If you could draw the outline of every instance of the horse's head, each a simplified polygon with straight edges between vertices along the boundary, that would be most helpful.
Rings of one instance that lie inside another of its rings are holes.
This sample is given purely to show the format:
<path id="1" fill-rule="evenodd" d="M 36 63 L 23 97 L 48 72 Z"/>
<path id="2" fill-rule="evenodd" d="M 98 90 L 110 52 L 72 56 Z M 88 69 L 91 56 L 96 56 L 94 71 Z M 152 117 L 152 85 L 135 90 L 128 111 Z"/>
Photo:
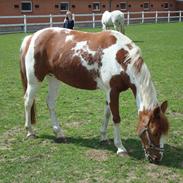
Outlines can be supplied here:
<path id="1" fill-rule="evenodd" d="M 153 163 L 158 163 L 162 160 L 163 156 L 164 146 L 164 136 L 167 134 L 169 126 L 168 121 L 165 115 L 165 111 L 166 111 L 168 105 L 167 101 L 165 101 L 159 106 L 155 108 L 151 111 L 146 111 L 146 110 L 139 112 L 139 122 L 137 130 L 139 136 L 140 136 L 142 144 L 144 149 L 145 155 L 148 160 Z"/>

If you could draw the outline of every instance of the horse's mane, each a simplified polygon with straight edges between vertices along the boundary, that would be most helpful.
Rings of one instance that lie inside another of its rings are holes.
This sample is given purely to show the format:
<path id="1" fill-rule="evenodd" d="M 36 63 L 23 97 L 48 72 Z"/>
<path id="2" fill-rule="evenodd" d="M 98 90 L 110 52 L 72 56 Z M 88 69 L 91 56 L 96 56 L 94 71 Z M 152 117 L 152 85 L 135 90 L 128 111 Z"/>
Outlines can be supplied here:
<path id="1" fill-rule="evenodd" d="M 130 51 L 129 49 L 129 53 L 125 61 L 128 62 L 128 60 L 131 60 L 131 64 L 129 64 L 127 73 L 128 71 L 131 81 L 136 84 L 137 90 L 137 95 L 139 96 L 136 96 L 137 100 L 137 104 L 138 108 L 140 111 L 143 110 L 144 106 L 147 109 L 152 109 L 158 104 L 156 91 L 153 83 L 151 79 L 151 75 L 147 66 L 144 62 L 142 57 L 140 49 L 136 45 L 132 43 L 133 47 Z M 140 67 L 139 64 L 139 59 L 140 61 Z"/>

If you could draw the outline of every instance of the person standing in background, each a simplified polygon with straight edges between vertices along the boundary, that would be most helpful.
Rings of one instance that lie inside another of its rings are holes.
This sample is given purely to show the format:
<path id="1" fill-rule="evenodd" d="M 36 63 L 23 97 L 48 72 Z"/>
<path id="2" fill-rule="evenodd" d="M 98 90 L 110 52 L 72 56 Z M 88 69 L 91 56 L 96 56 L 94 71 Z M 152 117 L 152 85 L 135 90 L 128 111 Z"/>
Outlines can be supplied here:
<path id="1" fill-rule="evenodd" d="M 74 25 L 74 21 L 72 17 L 72 13 L 69 11 L 66 12 L 66 17 L 65 17 L 63 26 L 64 28 L 73 29 Z"/>

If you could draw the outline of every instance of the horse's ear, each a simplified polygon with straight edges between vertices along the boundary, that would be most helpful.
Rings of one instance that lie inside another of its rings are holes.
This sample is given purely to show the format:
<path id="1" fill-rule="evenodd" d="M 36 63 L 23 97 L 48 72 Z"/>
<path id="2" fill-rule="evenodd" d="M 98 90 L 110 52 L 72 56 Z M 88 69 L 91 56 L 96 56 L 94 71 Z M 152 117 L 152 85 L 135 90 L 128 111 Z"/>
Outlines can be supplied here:
<path id="1" fill-rule="evenodd" d="M 168 101 L 164 101 L 161 105 L 160 107 L 163 113 L 165 113 L 167 109 L 168 105 Z"/>
<path id="2" fill-rule="evenodd" d="M 155 119 L 160 118 L 160 114 L 161 110 L 159 106 L 157 107 L 153 110 L 153 114 L 154 118 L 157 118 Z"/>

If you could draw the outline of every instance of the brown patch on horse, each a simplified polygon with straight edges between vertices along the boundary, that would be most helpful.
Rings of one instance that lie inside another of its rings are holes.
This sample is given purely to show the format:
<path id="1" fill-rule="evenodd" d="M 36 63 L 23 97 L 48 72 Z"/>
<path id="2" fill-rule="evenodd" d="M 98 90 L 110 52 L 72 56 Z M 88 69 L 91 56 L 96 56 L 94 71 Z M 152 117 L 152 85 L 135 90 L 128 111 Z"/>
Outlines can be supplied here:
<path id="1" fill-rule="evenodd" d="M 142 66 L 144 62 L 141 56 L 140 58 L 138 58 L 135 62 L 133 66 L 134 66 L 138 74 L 139 73 L 140 73 Z"/>
<path id="2" fill-rule="evenodd" d="M 98 49 L 97 49 L 95 54 L 93 55 L 87 52 L 88 51 L 81 50 L 80 53 L 83 59 L 87 61 L 89 65 L 92 65 L 96 63 L 97 63 L 99 68 L 100 67 L 102 66 L 101 59 L 102 61 L 102 55 L 104 54 L 102 49 L 100 48 Z"/>
<path id="3" fill-rule="evenodd" d="M 114 36 L 109 32 L 107 32 L 103 31 L 105 32 L 93 33 L 84 33 L 76 31 L 72 31 L 71 34 L 72 35 L 74 36 L 74 41 L 76 42 L 87 41 L 87 44 L 90 49 L 94 51 L 97 51 L 100 47 L 100 49 L 104 49 L 109 47 L 116 43 L 117 40 L 115 36 Z"/>
<path id="4" fill-rule="evenodd" d="M 118 75 L 116 75 L 112 76 L 111 81 L 110 79 L 110 84 L 111 88 L 114 88 L 120 92 L 123 91 L 127 90 L 130 86 L 130 79 L 128 75 L 126 73 L 122 72 Z"/>
<path id="5" fill-rule="evenodd" d="M 136 97 L 136 87 L 132 82 L 131 84 L 129 76 L 124 72 L 122 72 L 118 75 L 116 75 L 111 78 L 110 83 L 111 88 L 116 88 L 119 92 L 124 91 L 125 91 L 130 88 L 132 91 L 135 97 Z"/>
<path id="6" fill-rule="evenodd" d="M 96 70 L 94 69 L 93 69 L 89 71 L 92 75 L 94 79 L 101 76 L 100 75 L 99 69 L 102 65 L 101 59 L 102 61 L 102 55 L 104 54 L 102 49 L 99 48 L 94 55 L 91 54 L 86 51 L 82 50 L 81 49 L 79 53 L 83 59 L 89 64 L 87 65 L 94 65 L 96 62 L 98 66 Z"/>
<path id="7" fill-rule="evenodd" d="M 62 48 L 62 44 L 64 44 L 66 36 L 66 33 L 64 32 L 63 31 L 61 36 L 59 36 L 61 34 L 57 33 L 56 35 L 56 32 L 52 30 L 47 30 L 43 32 L 39 35 L 35 42 L 35 46 L 34 48 L 35 52 L 34 54 L 35 60 L 35 64 L 34 66 L 35 70 L 35 74 L 39 81 L 43 81 L 45 75 L 51 72 L 51 66 L 53 66 L 53 64 L 57 59 L 59 55 L 57 48 L 59 47 Z M 59 41 L 58 42 L 58 37 L 59 37 Z"/>
<path id="8" fill-rule="evenodd" d="M 112 114 L 114 124 L 115 123 L 120 123 L 121 119 L 120 120 L 119 109 L 119 96 L 120 92 L 115 88 L 112 88 L 110 92 L 110 103 L 109 103 Z"/>
<path id="9" fill-rule="evenodd" d="M 134 47 L 130 44 L 125 45 L 130 49 L 128 50 L 130 50 Z"/>
<path id="10" fill-rule="evenodd" d="M 136 89 L 135 85 L 130 82 L 130 78 L 129 77 L 125 72 L 121 72 L 119 75 L 115 75 L 111 78 L 110 83 L 111 90 L 110 94 L 110 98 L 112 99 L 109 104 L 112 112 L 113 114 L 113 120 L 115 123 L 119 123 L 120 122 L 119 109 L 119 95 L 121 91 L 124 91 L 128 89 L 129 88 L 131 88 L 135 96 L 136 94 Z"/>
<path id="11" fill-rule="evenodd" d="M 57 65 L 53 71 L 54 75 L 60 80 L 72 86 L 83 89 L 95 89 L 97 88 L 97 84 L 93 77 L 93 75 L 94 75 L 98 74 L 93 70 L 89 71 L 83 66 L 82 65 L 79 57 L 77 56 L 72 57 L 74 58 L 69 57 L 63 61 L 65 62 L 63 64 L 62 62 L 58 68 Z M 94 74 L 91 74 L 92 73 Z"/>
<path id="12" fill-rule="evenodd" d="M 125 71 L 126 71 L 128 64 L 130 64 L 131 60 L 130 59 L 126 60 L 126 59 L 128 55 L 128 51 L 123 49 L 123 48 L 119 50 L 116 55 L 116 59 L 121 66 L 122 66 Z"/>

